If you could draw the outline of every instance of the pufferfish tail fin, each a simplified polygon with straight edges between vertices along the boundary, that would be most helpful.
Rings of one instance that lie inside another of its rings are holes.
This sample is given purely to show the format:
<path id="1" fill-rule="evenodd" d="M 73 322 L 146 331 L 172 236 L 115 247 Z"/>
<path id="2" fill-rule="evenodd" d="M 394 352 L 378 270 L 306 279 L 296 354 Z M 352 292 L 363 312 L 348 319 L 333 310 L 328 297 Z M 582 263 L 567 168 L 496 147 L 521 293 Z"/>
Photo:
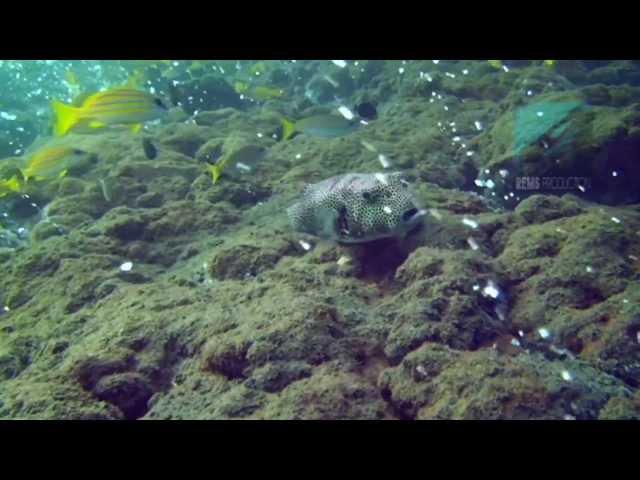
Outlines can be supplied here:
<path id="1" fill-rule="evenodd" d="M 212 176 L 212 183 L 215 185 L 219 179 L 228 162 L 229 162 L 229 157 L 226 157 L 217 163 L 212 165 L 208 165 L 207 167 Z"/>
<path id="2" fill-rule="evenodd" d="M 54 131 L 55 135 L 60 136 L 66 135 L 72 127 L 78 123 L 79 119 L 79 114 L 80 109 L 65 104 L 57 100 L 53 100 L 51 104 L 52 107 L 56 116 L 56 122 L 54 126 Z"/>

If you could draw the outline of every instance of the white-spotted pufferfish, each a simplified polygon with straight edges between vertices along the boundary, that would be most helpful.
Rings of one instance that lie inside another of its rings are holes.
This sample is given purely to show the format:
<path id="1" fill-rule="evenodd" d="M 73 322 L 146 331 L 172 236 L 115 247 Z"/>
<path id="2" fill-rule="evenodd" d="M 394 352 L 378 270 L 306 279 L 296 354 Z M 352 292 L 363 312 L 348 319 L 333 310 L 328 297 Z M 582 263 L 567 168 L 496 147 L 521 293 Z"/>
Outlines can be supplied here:
<path id="1" fill-rule="evenodd" d="M 419 208 L 408 183 L 398 171 L 393 173 L 373 173 L 369 174 L 353 173 L 332 177 L 315 184 L 307 186 L 299 201 L 287 209 L 290 222 L 294 230 L 343 243 L 361 243 L 388 237 L 403 237 L 415 229 L 421 222 L 425 212 Z"/>

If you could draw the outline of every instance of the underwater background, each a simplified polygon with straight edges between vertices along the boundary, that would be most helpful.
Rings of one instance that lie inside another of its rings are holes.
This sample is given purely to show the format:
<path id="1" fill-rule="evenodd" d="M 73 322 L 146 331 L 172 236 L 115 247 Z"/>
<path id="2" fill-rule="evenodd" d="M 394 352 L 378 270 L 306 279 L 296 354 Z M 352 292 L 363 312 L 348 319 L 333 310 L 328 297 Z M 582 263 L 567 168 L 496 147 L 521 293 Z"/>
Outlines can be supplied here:
<path id="1" fill-rule="evenodd" d="M 640 413 L 640 61 L 551 60 L 228 60 L 0 61 L 0 419 L 639 419 Z"/>

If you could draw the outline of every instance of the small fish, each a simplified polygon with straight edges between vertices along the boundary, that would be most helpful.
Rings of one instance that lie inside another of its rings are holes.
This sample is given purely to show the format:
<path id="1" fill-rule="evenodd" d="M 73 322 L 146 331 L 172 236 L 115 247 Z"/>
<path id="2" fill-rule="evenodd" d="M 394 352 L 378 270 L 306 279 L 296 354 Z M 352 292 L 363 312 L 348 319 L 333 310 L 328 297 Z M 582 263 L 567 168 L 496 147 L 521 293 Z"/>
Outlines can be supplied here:
<path id="1" fill-rule="evenodd" d="M 420 210 L 407 182 L 397 173 L 375 173 L 371 174 L 353 173 L 332 177 L 316 184 L 307 186 L 300 200 L 289 208 L 287 212 L 291 225 L 295 231 L 313 235 L 345 244 L 362 243 L 378 239 L 392 237 L 403 237 L 416 229 L 422 222 L 424 211 Z"/>
<path id="2" fill-rule="evenodd" d="M 357 127 L 357 123 L 346 120 L 343 116 L 326 114 L 313 116 L 294 122 L 284 118 L 282 119 L 283 131 L 283 139 L 288 139 L 294 136 L 295 132 L 301 132 L 308 135 L 323 138 L 334 138 L 343 136 L 353 132 Z"/>
<path id="3" fill-rule="evenodd" d="M 251 170 L 255 164 L 263 158 L 267 152 L 266 148 L 253 145 L 246 145 L 232 151 L 231 153 L 221 158 L 216 164 L 207 166 L 212 176 L 212 181 L 215 185 L 222 174 L 222 173 L 228 166 L 235 165 L 238 170 L 246 172 Z"/>
<path id="4" fill-rule="evenodd" d="M 235 82 L 234 87 L 236 93 L 241 94 L 258 101 L 266 101 L 280 98 L 284 96 L 284 90 L 277 88 L 265 86 L 261 86 L 251 87 L 247 82 Z"/>
<path id="5" fill-rule="evenodd" d="M 157 154 L 157 150 L 155 146 L 153 144 L 150 139 L 146 138 L 145 137 L 142 141 L 142 143 L 143 149 L 146 157 L 151 160 L 156 158 Z"/>
<path id="6" fill-rule="evenodd" d="M 26 182 L 32 179 L 39 180 L 49 179 L 63 177 L 71 167 L 78 163 L 87 153 L 85 151 L 64 146 L 56 146 L 52 147 L 46 147 L 38 151 L 27 159 L 25 168 L 21 171 Z"/>
<path id="7" fill-rule="evenodd" d="M 142 127 L 142 123 L 160 118 L 168 110 L 162 100 L 146 92 L 137 90 L 120 87 L 97 93 L 86 98 L 80 107 L 74 107 L 55 100 L 51 103 L 56 116 L 56 123 L 54 129 L 55 135 L 64 136 L 76 126 L 80 125 L 92 128 L 102 128 L 109 125 L 132 125 L 133 131 L 139 131 Z"/>
<path id="8" fill-rule="evenodd" d="M 21 191 L 22 183 L 16 174 L 11 179 L 7 180 L 0 180 L 0 198 L 4 197 L 12 193 L 16 193 Z"/>

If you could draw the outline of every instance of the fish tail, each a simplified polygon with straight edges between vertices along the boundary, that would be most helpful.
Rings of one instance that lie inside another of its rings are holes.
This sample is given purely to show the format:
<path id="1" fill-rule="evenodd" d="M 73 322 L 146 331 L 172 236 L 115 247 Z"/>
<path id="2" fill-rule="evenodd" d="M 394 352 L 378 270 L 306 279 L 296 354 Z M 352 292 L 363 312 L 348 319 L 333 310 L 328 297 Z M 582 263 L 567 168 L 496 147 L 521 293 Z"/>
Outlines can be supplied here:
<path id="1" fill-rule="evenodd" d="M 78 109 L 65 104 L 57 100 L 53 100 L 51 104 L 56 116 L 56 122 L 54 128 L 54 133 L 58 136 L 64 136 L 74 125 L 78 123 Z"/>
<path id="2" fill-rule="evenodd" d="M 286 140 L 292 137 L 293 135 L 296 131 L 295 123 L 283 117 L 282 119 L 283 133 L 283 139 Z"/>
<path id="3" fill-rule="evenodd" d="M 14 192 L 18 192 L 20 191 L 22 187 L 22 183 L 17 176 L 18 175 L 14 175 L 11 179 L 6 182 L 6 185 L 9 189 L 10 190 Z"/>
<path id="4" fill-rule="evenodd" d="M 222 169 L 220 165 L 208 165 L 208 169 L 210 172 L 212 176 L 212 181 L 214 185 L 216 184 L 222 172 Z"/>

